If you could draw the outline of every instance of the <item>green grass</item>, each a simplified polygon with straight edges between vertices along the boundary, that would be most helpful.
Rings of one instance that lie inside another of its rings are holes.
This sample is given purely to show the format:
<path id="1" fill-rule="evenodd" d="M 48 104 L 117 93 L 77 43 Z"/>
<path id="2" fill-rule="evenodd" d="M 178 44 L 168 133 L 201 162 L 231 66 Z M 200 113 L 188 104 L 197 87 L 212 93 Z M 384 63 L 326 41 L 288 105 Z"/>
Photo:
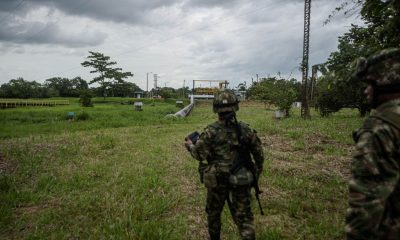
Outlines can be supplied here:
<path id="1" fill-rule="evenodd" d="M 95 108 L 81 108 L 75 99 L 70 100 L 72 105 L 48 108 L 34 107 L 0 110 L 0 239 L 206 239 L 205 190 L 198 180 L 196 161 L 192 159 L 183 146 L 183 137 L 195 130 L 200 131 L 209 123 L 216 120 L 209 103 L 203 102 L 197 104 L 193 114 L 185 119 L 164 118 L 166 114 L 178 111 L 174 101 L 157 101 L 151 106 L 152 101 L 146 102 L 142 112 L 134 111 L 132 105 L 120 104 L 128 100 L 116 98 L 104 103 L 101 99 L 94 99 Z M 253 204 L 258 239 L 343 239 L 344 216 L 347 204 L 347 182 L 351 152 L 351 131 L 359 126 L 362 121 L 355 111 L 345 110 L 335 114 L 330 118 L 320 118 L 315 112 L 311 121 L 303 121 L 295 109 L 291 118 L 278 121 L 272 118 L 272 111 L 264 109 L 262 104 L 241 103 L 238 118 L 257 130 L 263 142 L 267 158 L 263 175 L 260 181 L 265 216 L 260 215 L 255 200 Z M 229 211 L 225 208 L 223 219 L 223 239 L 239 239 L 236 228 L 229 215 Z M 88 113 L 90 117 L 85 120 L 67 121 L 66 116 L 69 111 Z"/>

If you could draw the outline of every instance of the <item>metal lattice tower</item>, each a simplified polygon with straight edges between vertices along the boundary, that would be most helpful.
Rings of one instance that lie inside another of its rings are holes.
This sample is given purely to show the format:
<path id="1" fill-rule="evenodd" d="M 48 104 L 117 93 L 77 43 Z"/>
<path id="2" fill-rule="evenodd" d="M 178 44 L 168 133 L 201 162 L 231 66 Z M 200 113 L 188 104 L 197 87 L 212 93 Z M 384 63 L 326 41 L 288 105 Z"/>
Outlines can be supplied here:
<path id="1" fill-rule="evenodd" d="M 158 85 L 157 86 L 158 79 L 158 74 L 153 74 L 154 78 L 154 87 L 157 91 Z"/>
<path id="2" fill-rule="evenodd" d="M 302 72 L 302 87 L 303 85 L 302 99 L 301 114 L 302 118 L 307 119 L 311 118 L 310 117 L 310 113 L 308 103 L 308 69 L 309 47 L 310 26 L 311 0 L 305 0 L 304 17 L 304 32 L 303 51 Z"/>

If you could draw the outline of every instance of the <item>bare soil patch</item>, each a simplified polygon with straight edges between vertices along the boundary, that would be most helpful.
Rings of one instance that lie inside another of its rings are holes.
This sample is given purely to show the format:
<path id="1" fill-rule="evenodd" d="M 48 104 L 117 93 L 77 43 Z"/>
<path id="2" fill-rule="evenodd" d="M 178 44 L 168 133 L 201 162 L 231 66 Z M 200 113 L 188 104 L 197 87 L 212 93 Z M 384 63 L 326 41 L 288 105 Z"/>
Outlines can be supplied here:
<path id="1" fill-rule="evenodd" d="M 4 156 L 0 155 L 0 174 L 10 174 L 14 172 L 16 168 L 17 164 L 11 161 L 12 160 L 7 160 Z"/>
<path id="2" fill-rule="evenodd" d="M 266 161 L 270 161 L 271 172 L 278 171 L 280 174 L 293 176 L 298 174 L 303 175 L 313 175 L 317 174 L 333 176 L 334 175 L 341 177 L 344 181 L 348 180 L 350 172 L 349 173 L 351 155 L 353 150 L 353 146 L 330 139 L 325 136 L 314 134 L 316 135 L 307 136 L 304 143 L 304 149 L 297 149 L 293 140 L 277 135 L 271 135 L 260 137 L 266 150 L 269 154 L 270 159 L 266 159 Z M 331 148 L 338 149 L 344 154 L 342 155 L 330 155 L 325 152 L 327 145 Z"/>

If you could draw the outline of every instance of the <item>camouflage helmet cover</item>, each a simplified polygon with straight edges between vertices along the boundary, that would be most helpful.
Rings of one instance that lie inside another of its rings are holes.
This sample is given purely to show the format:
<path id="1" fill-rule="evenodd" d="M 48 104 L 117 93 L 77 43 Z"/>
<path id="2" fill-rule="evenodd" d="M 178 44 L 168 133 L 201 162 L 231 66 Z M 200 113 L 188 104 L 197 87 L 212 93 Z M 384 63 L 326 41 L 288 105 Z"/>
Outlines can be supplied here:
<path id="1" fill-rule="evenodd" d="M 400 85 L 400 49 L 394 48 L 396 49 L 389 49 L 383 50 L 373 55 L 367 59 L 365 58 L 359 58 L 357 61 L 356 71 L 355 76 L 365 82 L 378 86 L 382 86 L 382 87 L 394 85 Z M 372 76 L 372 78 L 367 78 L 367 76 Z"/>
<path id="2" fill-rule="evenodd" d="M 219 91 L 215 94 L 213 104 L 213 109 L 214 113 L 224 112 L 235 111 L 235 112 L 239 110 L 239 101 L 237 97 L 233 92 L 233 91 L 225 89 L 226 90 Z"/>

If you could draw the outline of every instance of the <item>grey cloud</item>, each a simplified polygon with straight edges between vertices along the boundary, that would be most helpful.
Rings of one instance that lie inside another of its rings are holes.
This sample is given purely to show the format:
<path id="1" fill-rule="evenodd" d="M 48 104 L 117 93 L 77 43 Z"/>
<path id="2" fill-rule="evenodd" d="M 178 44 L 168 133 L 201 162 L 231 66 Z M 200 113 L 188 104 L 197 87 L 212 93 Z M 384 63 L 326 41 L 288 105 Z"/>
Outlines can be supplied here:
<path id="1" fill-rule="evenodd" d="M 156 0 L 152 1 L 144 0 L 121 0 L 117 1 L 103 0 L 67 0 L 69 1 L 61 0 L 31 0 L 32 7 L 47 6 L 53 6 L 64 13 L 81 17 L 87 17 L 103 21 L 122 22 L 133 24 L 143 24 L 146 14 L 155 9 L 172 5 L 177 1 L 171 0 Z"/>
<path id="2" fill-rule="evenodd" d="M 61 29 L 57 22 L 49 22 L 45 24 L 37 22 L 25 22 L 20 20 L 14 19 L 14 21 L 4 24 L 0 28 L 0 41 L 21 44 L 27 43 L 40 44 L 51 44 L 62 45 L 70 47 L 76 47 L 93 46 L 101 44 L 105 39 L 107 35 L 98 31 L 91 30 L 76 32 L 66 32 L 65 30 Z"/>
<path id="3" fill-rule="evenodd" d="M 212 7 L 232 7 L 244 1 L 242 0 L 189 0 L 185 2 L 185 6 L 190 7 L 203 7 L 207 8 Z"/>

